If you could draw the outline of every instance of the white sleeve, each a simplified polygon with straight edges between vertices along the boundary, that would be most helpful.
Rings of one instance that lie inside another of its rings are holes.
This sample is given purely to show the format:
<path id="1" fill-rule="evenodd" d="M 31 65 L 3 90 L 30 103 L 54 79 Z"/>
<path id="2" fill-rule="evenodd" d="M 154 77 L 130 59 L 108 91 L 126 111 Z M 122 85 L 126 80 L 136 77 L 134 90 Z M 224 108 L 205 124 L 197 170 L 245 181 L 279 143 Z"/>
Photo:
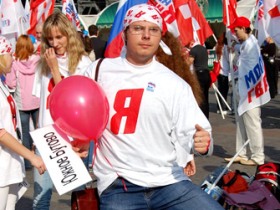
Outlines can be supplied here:
<path id="1" fill-rule="evenodd" d="M 173 123 L 174 127 L 173 132 L 174 137 L 178 142 L 188 153 L 192 153 L 193 149 L 193 145 L 194 141 L 193 136 L 196 132 L 195 125 L 197 124 L 201 126 L 201 127 L 209 132 L 211 137 L 211 141 L 207 155 L 211 155 L 213 151 L 213 141 L 211 133 L 212 131 L 211 125 L 197 104 L 190 86 L 186 85 L 181 91 L 178 95 L 176 100 L 174 112 L 173 117 L 174 121 Z"/>
<path id="2" fill-rule="evenodd" d="M 32 91 L 32 95 L 36 96 L 36 97 L 40 98 L 41 88 L 42 80 L 41 71 L 41 70 L 38 66 L 36 67 L 37 69 L 35 73 L 33 85 Z"/>
<path id="3" fill-rule="evenodd" d="M 95 73 L 97 62 L 95 61 L 91 63 L 86 69 L 84 73 L 84 76 L 88 77 L 94 80 L 95 80 Z"/>
<path id="4" fill-rule="evenodd" d="M 86 70 L 87 70 L 88 66 L 90 66 L 92 62 L 88 56 L 83 56 L 76 69 L 75 74 L 76 75 L 84 75 Z"/>
<path id="5" fill-rule="evenodd" d="M 230 69 L 229 56 L 228 50 L 226 44 L 223 49 L 222 60 L 222 62 L 221 66 L 222 66 L 223 75 L 228 76 L 230 72 Z"/>

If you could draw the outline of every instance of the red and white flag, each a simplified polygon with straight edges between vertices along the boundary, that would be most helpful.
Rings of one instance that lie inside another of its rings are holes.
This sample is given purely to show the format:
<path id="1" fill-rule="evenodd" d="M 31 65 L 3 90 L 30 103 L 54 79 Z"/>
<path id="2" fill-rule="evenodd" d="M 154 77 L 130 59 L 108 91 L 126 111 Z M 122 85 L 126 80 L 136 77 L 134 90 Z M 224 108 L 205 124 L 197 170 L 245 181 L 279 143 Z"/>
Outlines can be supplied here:
<path id="1" fill-rule="evenodd" d="M 81 25 L 80 22 L 76 8 L 73 0 L 63 0 L 63 2 L 62 13 L 66 15 L 67 17 L 72 23 L 77 30 L 80 30 Z"/>
<path id="2" fill-rule="evenodd" d="M 266 37 L 268 36 L 266 26 L 266 22 L 264 12 L 264 0 L 258 0 L 257 5 L 257 14 L 255 22 L 254 27 L 258 32 L 258 43 L 260 47 L 263 43 Z"/>
<path id="3" fill-rule="evenodd" d="M 259 0 L 257 5 L 258 13 L 257 18 L 255 22 L 255 29 L 257 29 L 258 33 L 258 44 L 261 46 L 266 38 L 270 36 L 271 37 L 272 37 L 275 42 L 279 47 L 280 45 L 280 32 L 278 28 L 278 27 L 280 23 L 280 0 L 273 0 L 267 1 L 263 0 Z"/>
<path id="4" fill-rule="evenodd" d="M 30 28 L 28 32 L 28 33 L 33 35 L 36 36 L 35 28 L 38 23 L 43 23 L 49 15 L 53 13 L 54 8 L 55 0 L 31 0 L 30 3 L 30 12 L 31 10 L 30 19 Z"/>
<path id="5" fill-rule="evenodd" d="M 223 22 L 225 26 L 227 26 L 231 25 L 238 16 L 236 12 L 237 4 L 236 0 L 223 0 Z"/>
<path id="6" fill-rule="evenodd" d="M 205 42 L 207 38 L 213 35 L 213 32 L 202 12 L 197 4 L 195 0 L 174 0 L 174 4 L 176 9 L 176 17 L 178 24 L 179 29 L 182 42 L 185 46 L 187 44 L 192 40 L 194 40 L 202 45 L 204 45 Z M 188 28 L 192 29 L 192 38 L 193 39 L 189 40 L 184 39 L 185 36 L 188 36 L 189 30 L 188 32 Z M 191 20 L 189 20 L 189 17 L 191 17 Z M 191 27 L 190 25 L 191 22 Z"/>
<path id="7" fill-rule="evenodd" d="M 150 0 L 149 2 L 158 8 L 167 26 L 168 31 L 172 32 L 175 37 L 179 37 L 183 45 L 187 44 L 194 40 L 203 46 L 207 38 L 211 36 L 213 32 L 205 18 L 202 12 L 198 6 L 195 0 L 177 0 L 169 1 L 169 3 L 158 0 Z"/>
<path id="8" fill-rule="evenodd" d="M 279 27 L 280 23 L 280 0 L 269 0 L 264 1 L 264 10 L 267 33 L 270 37 L 272 37 L 275 43 L 279 46 L 280 46 L 280 31 L 278 27 Z"/>
<path id="9" fill-rule="evenodd" d="M 2 0 L 0 9 L 1 23 L 0 27 L 1 33 L 2 34 L 8 34 L 17 33 L 17 36 L 21 35 L 26 33 L 30 26 L 29 23 L 28 15 L 26 14 L 23 6 L 21 0 L 12 0 L 14 1 L 8 0 Z"/>

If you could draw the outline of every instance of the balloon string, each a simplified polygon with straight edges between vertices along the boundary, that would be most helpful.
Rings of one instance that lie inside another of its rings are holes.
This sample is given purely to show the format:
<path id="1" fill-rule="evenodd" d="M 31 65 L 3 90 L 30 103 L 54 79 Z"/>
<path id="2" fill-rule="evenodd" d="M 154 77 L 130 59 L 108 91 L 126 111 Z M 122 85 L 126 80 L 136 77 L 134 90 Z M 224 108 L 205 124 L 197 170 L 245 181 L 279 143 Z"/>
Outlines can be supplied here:
<path id="1" fill-rule="evenodd" d="M 115 172 L 119 178 L 121 178 L 123 186 L 125 191 L 129 191 L 127 189 L 127 185 L 126 187 L 125 181 L 118 173 L 114 168 L 113 166 L 107 157 L 103 154 L 102 150 L 99 149 L 100 153 L 100 155 L 101 153 L 107 162 Z M 94 161 L 95 163 L 97 152 L 97 148 L 98 150 L 99 146 L 98 142 L 95 143 L 94 151 L 94 155 L 92 164 L 94 167 Z"/>

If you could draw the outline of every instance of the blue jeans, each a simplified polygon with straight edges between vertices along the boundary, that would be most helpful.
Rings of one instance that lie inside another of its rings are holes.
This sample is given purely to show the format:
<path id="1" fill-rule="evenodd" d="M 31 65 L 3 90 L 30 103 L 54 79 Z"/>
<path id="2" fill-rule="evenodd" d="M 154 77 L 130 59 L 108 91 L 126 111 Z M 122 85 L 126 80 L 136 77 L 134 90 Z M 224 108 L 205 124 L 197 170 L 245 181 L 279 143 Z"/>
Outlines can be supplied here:
<path id="1" fill-rule="evenodd" d="M 33 210 L 49 210 L 50 206 L 51 197 L 52 195 L 53 183 L 47 170 L 45 173 L 41 175 L 40 175 L 36 169 L 34 169 L 34 187 L 33 206 Z M 37 155 L 40 155 L 37 149 L 35 151 Z"/>
<path id="2" fill-rule="evenodd" d="M 209 195 L 202 190 L 201 188 L 194 184 L 190 181 L 181 181 L 177 183 L 161 187 L 151 188 L 141 187 L 133 184 L 121 178 L 118 178 L 101 194 L 100 199 L 100 210 L 145 210 L 149 209 L 158 210 L 162 209 L 179 210 L 187 209 L 190 210 L 206 210 L 224 210 L 224 208 Z M 125 192 L 123 182 L 124 180 L 127 190 Z"/>
<path id="3" fill-rule="evenodd" d="M 30 150 L 32 149 L 33 141 L 30 135 L 30 117 L 32 118 L 33 124 L 35 128 L 38 116 L 39 110 L 40 109 L 35 109 L 33 110 L 23 111 L 21 110 L 19 111 L 20 115 L 22 131 L 22 143 L 26 148 Z M 25 158 L 24 163 L 25 161 L 25 167 L 26 169 L 31 168 L 31 163 L 27 160 Z"/>
<path id="4" fill-rule="evenodd" d="M 40 175 L 36 169 L 34 169 L 34 187 L 33 206 L 33 210 L 49 210 L 50 206 L 51 197 L 52 195 L 53 183 L 47 170 L 44 174 Z M 91 141 L 89 155 L 87 158 L 83 159 L 85 165 L 88 167 L 88 164 L 92 162 L 92 154 L 94 145 Z M 81 190 L 85 188 L 85 185 L 83 185 L 74 190 Z M 36 154 L 40 155 L 38 150 L 37 149 L 35 150 Z"/>
<path id="5" fill-rule="evenodd" d="M 92 160 L 94 149 L 94 143 L 95 142 L 91 141 L 90 142 L 88 153 L 88 156 L 86 158 L 82 158 L 82 159 L 84 163 L 87 168 L 91 165 L 92 167 L 92 161 L 94 160 Z"/>

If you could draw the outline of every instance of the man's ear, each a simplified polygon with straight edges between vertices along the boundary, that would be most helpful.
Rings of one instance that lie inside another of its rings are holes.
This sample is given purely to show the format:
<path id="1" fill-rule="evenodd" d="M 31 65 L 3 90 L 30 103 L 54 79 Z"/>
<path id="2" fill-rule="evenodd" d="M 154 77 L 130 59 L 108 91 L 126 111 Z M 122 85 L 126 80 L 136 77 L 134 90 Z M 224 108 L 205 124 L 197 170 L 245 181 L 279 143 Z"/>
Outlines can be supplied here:
<path id="1" fill-rule="evenodd" d="M 127 38 L 126 31 L 123 31 L 121 35 L 122 37 L 123 42 L 124 40 L 125 47 L 127 43 Z"/>

